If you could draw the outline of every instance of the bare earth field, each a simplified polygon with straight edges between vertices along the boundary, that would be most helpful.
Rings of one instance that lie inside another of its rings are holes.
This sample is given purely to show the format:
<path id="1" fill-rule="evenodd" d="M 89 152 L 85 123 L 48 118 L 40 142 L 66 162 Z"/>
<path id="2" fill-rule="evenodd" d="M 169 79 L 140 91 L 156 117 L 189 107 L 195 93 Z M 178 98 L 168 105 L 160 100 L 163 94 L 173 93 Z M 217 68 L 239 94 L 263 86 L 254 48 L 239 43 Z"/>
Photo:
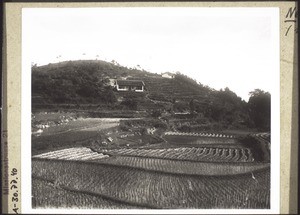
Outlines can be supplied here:
<path id="1" fill-rule="evenodd" d="M 42 115 L 37 115 L 32 137 L 32 200 L 34 208 L 62 208 L 145 209 L 196 208 L 202 209 L 217 208 L 270 208 L 270 162 L 256 160 L 256 149 L 239 143 L 237 139 L 224 138 L 184 137 L 180 136 L 162 136 L 164 142 L 159 142 L 152 144 L 144 144 L 144 135 L 134 131 L 123 132 L 119 130 L 120 119 L 98 118 L 77 118 L 72 115 L 67 116 L 62 120 L 56 121 L 60 116 L 52 114 L 52 124 Z M 154 141 L 158 138 L 150 135 Z"/>

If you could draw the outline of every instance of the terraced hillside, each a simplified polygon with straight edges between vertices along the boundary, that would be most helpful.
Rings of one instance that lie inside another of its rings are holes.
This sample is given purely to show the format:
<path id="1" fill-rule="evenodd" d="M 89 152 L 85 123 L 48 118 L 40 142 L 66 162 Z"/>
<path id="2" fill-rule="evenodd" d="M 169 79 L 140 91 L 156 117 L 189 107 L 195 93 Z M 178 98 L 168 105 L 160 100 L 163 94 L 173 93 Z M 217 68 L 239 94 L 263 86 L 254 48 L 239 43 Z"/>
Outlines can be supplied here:
<path id="1" fill-rule="evenodd" d="M 144 157 L 157 158 L 177 160 L 198 161 L 226 162 L 250 162 L 254 161 L 254 159 L 251 150 L 242 148 L 241 149 L 227 148 L 202 147 L 179 147 L 181 148 L 157 149 L 115 149 L 109 150 L 105 149 L 100 151 L 100 152 L 111 155 L 120 155 L 127 156 Z"/>
<path id="2" fill-rule="evenodd" d="M 115 154 L 98 153 L 86 148 L 71 148 L 46 153 L 34 156 L 32 160 L 33 207 L 71 207 L 84 208 L 88 206 L 95 208 L 186 208 L 269 208 L 270 188 L 270 175 L 268 163 L 226 161 L 222 163 L 187 161 L 189 157 L 202 150 L 193 148 L 189 149 L 156 150 L 143 149 L 111 150 Z M 182 152 L 183 159 L 173 157 L 179 156 L 178 152 Z M 55 198 L 49 197 L 58 197 L 60 201 Z"/>
<path id="3" fill-rule="evenodd" d="M 270 207 L 270 154 L 271 146 L 269 133 L 254 133 L 254 131 L 268 131 L 268 114 L 256 114 L 263 109 L 255 109 L 257 103 L 256 98 L 269 93 L 257 90 L 252 93 L 250 106 L 233 92 L 227 88 L 217 91 L 201 84 L 191 78 L 179 73 L 171 79 L 141 70 L 123 67 L 115 62 L 110 63 L 101 61 L 71 61 L 39 67 L 32 66 L 32 184 L 33 208 L 48 207 L 130 209 L 169 209 L 186 208 L 213 209 L 223 208 L 254 209 Z M 120 92 L 111 83 L 117 79 L 137 79 L 145 82 L 145 92 L 128 91 Z M 264 118 L 261 125 L 259 118 Z"/>
<path id="4" fill-rule="evenodd" d="M 171 79 L 162 77 L 161 75 L 148 72 L 141 70 L 124 67 L 115 63 L 93 60 L 87 60 L 85 61 L 69 61 L 32 68 L 32 110 L 35 112 L 42 110 L 71 110 L 75 112 L 79 110 L 92 112 L 99 112 L 98 117 L 103 117 L 104 112 L 106 117 L 110 117 L 110 113 L 119 117 L 133 117 L 132 111 L 140 111 L 135 113 L 134 117 L 141 117 L 149 116 L 153 110 L 158 110 L 165 113 L 172 113 L 191 112 L 204 119 L 209 122 L 218 122 L 218 124 L 230 125 L 234 127 L 246 126 L 250 125 L 247 104 L 233 92 L 228 89 L 218 91 L 203 85 L 195 80 L 180 73 L 176 73 L 175 77 Z M 131 79 L 140 80 L 145 83 L 145 91 L 136 93 L 132 92 L 118 92 L 111 83 L 118 79 Z"/>
<path id="5" fill-rule="evenodd" d="M 195 87 L 190 85 L 183 81 L 176 78 L 173 79 L 163 78 L 159 76 L 154 76 L 150 77 L 146 76 L 142 78 L 146 86 L 147 93 L 149 93 L 149 98 L 154 100 L 172 102 L 172 99 L 175 98 L 178 100 L 190 101 L 192 99 L 197 99 L 203 102 L 208 101 L 207 98 L 207 91 L 206 91 L 199 85 Z M 135 78 L 131 78 L 129 79 L 133 79 Z"/>
<path id="6" fill-rule="evenodd" d="M 208 95 L 210 90 L 198 84 L 190 79 L 185 79 L 178 75 L 174 79 L 162 78 L 161 75 L 151 73 L 135 69 L 131 69 L 110 63 L 109 62 L 88 60 L 90 61 L 72 61 L 64 62 L 37 67 L 34 67 L 32 72 L 33 84 L 33 104 L 46 103 L 50 101 L 54 103 L 61 103 L 58 96 L 73 96 L 73 98 L 66 98 L 65 102 L 73 103 L 77 100 L 84 104 L 89 103 L 94 103 L 92 100 L 88 101 L 83 98 L 87 92 L 92 95 L 97 92 L 98 94 L 97 102 L 101 101 L 103 92 L 106 96 L 110 97 L 110 93 L 104 90 L 106 81 L 110 78 L 118 79 L 119 78 L 136 79 L 144 81 L 147 93 L 151 99 L 161 101 L 170 101 L 174 98 L 178 100 L 183 100 L 198 99 L 204 103 L 208 102 Z M 54 94 L 53 89 L 57 94 L 60 89 L 64 95 Z M 83 85 L 85 86 L 78 86 L 79 81 Z M 108 100 L 105 102 L 114 102 Z"/>

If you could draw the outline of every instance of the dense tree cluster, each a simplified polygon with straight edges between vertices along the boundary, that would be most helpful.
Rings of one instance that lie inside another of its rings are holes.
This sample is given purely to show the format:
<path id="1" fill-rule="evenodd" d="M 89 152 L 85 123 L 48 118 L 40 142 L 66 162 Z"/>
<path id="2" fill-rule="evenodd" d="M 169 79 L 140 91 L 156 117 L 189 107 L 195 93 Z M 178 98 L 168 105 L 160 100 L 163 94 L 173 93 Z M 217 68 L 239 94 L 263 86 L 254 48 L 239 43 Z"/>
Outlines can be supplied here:
<path id="1" fill-rule="evenodd" d="M 259 89 L 256 89 L 248 94 L 250 94 L 249 102 L 248 100 L 248 105 L 250 117 L 256 127 L 265 130 L 270 130 L 271 114 L 271 97 L 270 93 L 266 92 L 263 91 Z"/>
<path id="2" fill-rule="evenodd" d="M 39 95 L 43 97 L 45 103 L 55 103 L 59 104 L 64 103 L 103 103 L 107 104 L 116 102 L 116 98 L 112 90 L 112 87 L 106 85 L 103 76 L 105 76 L 105 71 L 109 70 L 109 66 L 106 66 L 107 70 L 103 69 L 103 67 L 92 63 L 86 63 L 78 64 L 71 62 L 59 66 L 55 65 L 54 66 L 50 65 L 42 67 L 32 67 L 32 95 Z"/>

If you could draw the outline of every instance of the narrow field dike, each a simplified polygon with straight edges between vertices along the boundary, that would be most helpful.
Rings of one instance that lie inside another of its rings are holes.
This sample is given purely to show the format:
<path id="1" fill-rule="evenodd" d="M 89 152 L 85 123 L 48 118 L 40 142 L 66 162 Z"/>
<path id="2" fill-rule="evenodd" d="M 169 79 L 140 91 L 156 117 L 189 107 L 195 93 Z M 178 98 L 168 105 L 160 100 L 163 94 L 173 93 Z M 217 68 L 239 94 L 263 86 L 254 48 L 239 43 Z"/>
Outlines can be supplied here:
<path id="1" fill-rule="evenodd" d="M 239 148 L 233 149 L 235 148 L 221 147 L 206 147 L 184 147 L 153 149 L 134 148 L 104 149 L 98 149 L 99 153 L 103 153 L 108 154 L 114 156 L 132 156 L 139 157 L 156 158 L 176 160 L 189 161 L 217 162 L 253 162 L 255 161 L 253 157 L 252 151 L 248 148 Z"/>
<path id="2" fill-rule="evenodd" d="M 239 162 L 243 156 L 239 149 L 219 150 L 212 148 L 182 148 L 160 149 L 122 149 L 106 150 L 102 153 L 94 152 L 90 148 L 82 147 L 74 147 L 45 153 L 33 156 L 33 159 L 66 160 L 64 161 L 96 162 L 103 165 L 123 166 L 147 170 L 176 174 L 201 175 L 225 175 L 244 174 L 253 171 L 269 168 L 269 163 L 247 162 Z M 229 162 L 222 163 L 217 161 L 222 159 Z M 116 156 L 111 156 L 107 154 L 118 155 Z M 194 159 L 195 160 L 188 160 L 186 159 Z M 225 154 L 226 151 L 229 154 Z"/>
<path id="3" fill-rule="evenodd" d="M 228 163 L 206 162 L 183 161 L 175 160 L 170 160 L 154 158 L 137 157 L 129 156 L 118 156 L 114 157 L 111 157 L 107 159 L 99 160 L 93 160 L 100 164 L 109 164 L 119 166 L 123 166 L 137 168 L 146 170 L 162 172 L 174 174 L 200 175 L 211 176 L 222 176 L 243 174 L 259 170 L 265 169 L 270 167 L 270 163 Z"/>
<path id="4" fill-rule="evenodd" d="M 164 137 L 170 144 L 179 145 L 198 145 L 209 144 L 213 145 L 222 144 L 230 144 L 235 145 L 233 144 L 238 144 L 238 140 L 232 137 L 220 137 L 219 135 L 217 136 L 216 134 L 198 135 L 192 135 L 192 133 L 182 133 L 179 135 L 173 135 L 175 134 L 169 135 L 165 135 Z"/>
<path id="5" fill-rule="evenodd" d="M 193 132 L 195 133 L 187 132 L 175 132 L 169 131 L 164 133 L 166 134 L 164 135 L 169 136 L 188 136 L 205 137 L 222 138 L 236 138 L 235 135 L 222 134 L 216 133 L 209 133 L 205 132 L 199 133 Z"/>
<path id="6" fill-rule="evenodd" d="M 225 176 L 204 176 L 177 174 L 170 174 L 151 171 L 129 167 L 93 164 L 86 162 L 82 162 L 55 160 L 32 159 L 32 176 L 40 180 L 53 181 L 54 185 L 50 187 L 45 185 L 33 184 L 33 194 L 43 191 L 52 193 L 53 198 L 57 197 L 53 187 L 61 187 L 68 191 L 73 190 L 76 194 L 81 193 L 85 195 L 91 193 L 106 196 L 112 202 L 125 202 L 131 205 L 146 205 L 151 208 L 159 208 L 163 209 L 176 208 L 261 208 L 270 208 L 270 173 L 268 168 L 246 174 Z M 105 208 L 106 202 L 96 202 L 101 200 L 97 199 L 92 208 Z M 81 201 L 83 197 L 78 197 L 78 199 L 72 197 L 73 201 Z M 108 207 L 118 207 L 118 205 L 114 204 Z M 154 167 L 161 164 L 153 163 Z M 122 205 L 118 208 L 124 208 L 126 205 Z M 47 201 L 44 199 L 39 199 L 39 201 Z M 35 179 L 32 183 L 36 183 Z"/>

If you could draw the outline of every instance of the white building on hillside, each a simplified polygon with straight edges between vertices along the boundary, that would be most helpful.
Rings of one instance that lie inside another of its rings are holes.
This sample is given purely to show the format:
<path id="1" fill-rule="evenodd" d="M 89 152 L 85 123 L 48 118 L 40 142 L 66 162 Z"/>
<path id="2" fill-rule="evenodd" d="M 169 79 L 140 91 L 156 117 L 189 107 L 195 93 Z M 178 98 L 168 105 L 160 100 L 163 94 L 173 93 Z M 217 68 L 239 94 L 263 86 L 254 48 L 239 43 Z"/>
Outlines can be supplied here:
<path id="1" fill-rule="evenodd" d="M 165 72 L 160 75 L 164 78 L 171 78 L 169 79 L 175 78 L 175 74 L 170 72 Z"/>
<path id="2" fill-rule="evenodd" d="M 117 80 L 116 83 L 116 87 L 117 91 L 128 91 L 143 92 L 144 90 L 145 85 L 143 81 L 139 80 Z"/>

